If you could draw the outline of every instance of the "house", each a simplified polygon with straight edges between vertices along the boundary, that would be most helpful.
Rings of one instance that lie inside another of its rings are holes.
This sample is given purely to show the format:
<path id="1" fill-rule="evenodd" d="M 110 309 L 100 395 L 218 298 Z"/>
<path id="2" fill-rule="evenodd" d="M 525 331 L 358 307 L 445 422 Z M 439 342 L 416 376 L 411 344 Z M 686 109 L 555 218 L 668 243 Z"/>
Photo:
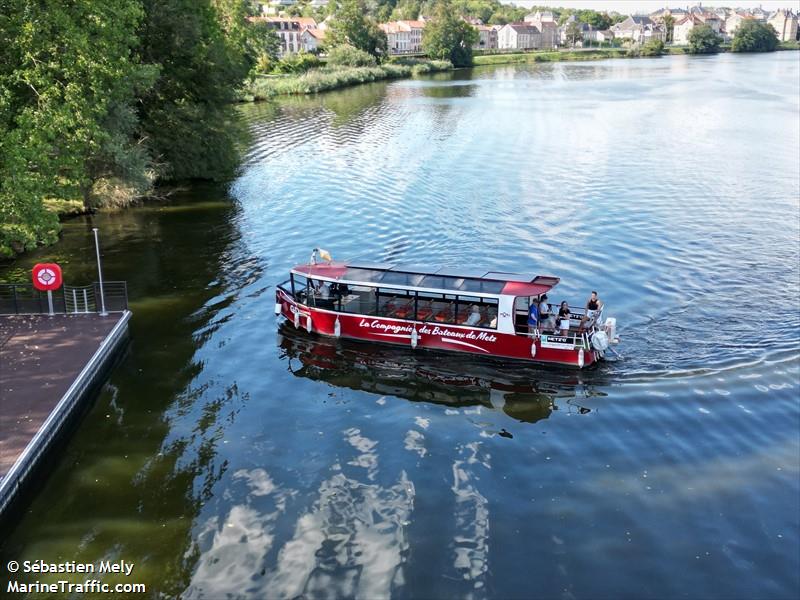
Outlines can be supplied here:
<path id="1" fill-rule="evenodd" d="M 755 8 L 750 11 L 751 15 L 756 19 L 763 22 L 767 21 L 769 17 L 769 12 L 764 10 L 760 7 Z"/>
<path id="2" fill-rule="evenodd" d="M 540 47 L 541 39 L 541 33 L 538 28 L 527 23 L 508 23 L 501 28 L 498 33 L 498 48 L 503 49 L 534 49 Z"/>
<path id="3" fill-rule="evenodd" d="M 741 24 L 743 22 L 747 20 L 754 20 L 753 16 L 743 12 L 733 12 L 725 21 L 724 28 L 729 36 L 733 36 Z"/>
<path id="4" fill-rule="evenodd" d="M 560 37 L 558 24 L 555 20 L 552 12 L 548 11 L 538 11 L 524 16 L 524 22 L 534 26 L 538 28 L 541 34 L 541 41 L 539 47 L 549 49 L 558 47 Z"/>
<path id="5" fill-rule="evenodd" d="M 389 54 L 397 55 L 399 54 L 422 53 L 422 35 L 425 25 L 424 21 L 418 20 L 402 20 L 379 24 L 379 27 L 387 34 L 387 47 Z"/>
<path id="6" fill-rule="evenodd" d="M 702 25 L 702 22 L 695 16 L 691 14 L 688 14 L 675 22 L 673 26 L 673 44 L 680 45 L 687 45 L 689 33 L 697 26 Z"/>
<path id="7" fill-rule="evenodd" d="M 299 52 L 304 49 L 301 39 L 302 33 L 307 29 L 313 28 L 316 29 L 316 23 L 313 18 L 303 17 L 279 17 L 268 16 L 264 17 L 249 17 L 250 22 L 263 22 L 267 23 L 280 39 L 281 45 L 279 49 L 279 55 L 284 56 L 285 54 Z"/>
<path id="8" fill-rule="evenodd" d="M 498 35 L 497 30 L 493 27 L 480 24 L 475 27 L 479 35 L 478 42 L 473 47 L 473 49 L 480 50 L 489 50 L 498 48 Z"/>
<path id="9" fill-rule="evenodd" d="M 574 14 L 569 16 L 562 26 L 558 28 L 558 40 L 561 45 L 582 45 L 582 39 L 590 39 L 591 26 L 578 20 Z M 568 33 L 575 31 L 575 26 L 577 26 L 577 38 L 573 40 Z"/>
<path id="10" fill-rule="evenodd" d="M 661 25 L 655 22 L 647 16 L 631 15 L 621 22 L 611 27 L 615 39 L 629 40 L 634 43 L 641 44 L 654 40 L 666 41 L 666 29 Z"/>
<path id="11" fill-rule="evenodd" d="M 776 30 L 779 41 L 793 41 L 797 39 L 798 29 L 798 19 L 797 15 L 793 14 L 791 10 L 785 9 L 779 9 L 766 21 Z"/>
<path id="12" fill-rule="evenodd" d="M 302 31 L 300 38 L 301 49 L 307 52 L 318 53 L 324 41 L 325 34 L 325 30 L 317 28 L 307 28 Z"/>
<path id="13" fill-rule="evenodd" d="M 702 23 L 709 26 L 715 33 L 719 34 L 723 31 L 724 27 L 724 21 L 719 18 L 715 13 L 709 12 L 696 13 L 697 18 L 699 18 Z"/>
<path id="14" fill-rule="evenodd" d="M 588 33 L 584 35 L 584 39 L 593 43 L 598 43 L 609 42 L 614 39 L 614 33 L 610 29 L 602 30 L 592 29 Z"/>

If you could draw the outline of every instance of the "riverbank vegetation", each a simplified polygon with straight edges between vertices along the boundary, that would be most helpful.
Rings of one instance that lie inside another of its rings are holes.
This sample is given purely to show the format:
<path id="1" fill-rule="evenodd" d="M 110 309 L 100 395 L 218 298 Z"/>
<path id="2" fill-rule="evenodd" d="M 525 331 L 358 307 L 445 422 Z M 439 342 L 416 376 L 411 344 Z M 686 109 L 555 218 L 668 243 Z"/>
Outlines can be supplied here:
<path id="1" fill-rule="evenodd" d="M 518 53 L 502 53 L 473 56 L 473 65 L 478 66 L 538 62 L 579 61 L 600 60 L 610 58 L 618 58 L 627 56 L 627 50 L 623 48 L 604 48 L 591 50 L 537 51 Z"/>
<path id="2" fill-rule="evenodd" d="M 155 184 L 185 179 L 225 179 L 238 163 L 238 142 L 241 131 L 232 109 L 235 92 L 254 65 L 267 39 L 247 24 L 244 4 L 236 0 L 78 0 L 43 4 L 30 0 L 7 0 L 0 16 L 0 241 L 0 256 L 9 256 L 55 240 L 60 230 L 57 215 L 47 206 L 90 209 L 111 204 L 122 205 L 153 192 Z"/>
<path id="3" fill-rule="evenodd" d="M 777 50 L 779 43 L 775 29 L 769 24 L 763 23 L 753 20 L 744 20 L 737 29 L 732 40 L 731 49 L 734 52 L 771 52 Z"/>
<path id="4" fill-rule="evenodd" d="M 240 101 L 265 100 L 276 96 L 310 94 L 322 92 L 353 85 L 388 79 L 394 79 L 448 70 L 454 67 L 449 61 L 419 61 L 416 65 L 388 63 L 373 66 L 331 67 L 313 69 L 299 75 L 283 77 L 258 77 L 248 82 L 240 94 Z"/>
<path id="5" fill-rule="evenodd" d="M 718 53 L 723 42 L 723 38 L 708 25 L 695 26 L 689 33 L 688 38 L 688 46 L 685 51 L 690 54 L 709 54 Z"/>

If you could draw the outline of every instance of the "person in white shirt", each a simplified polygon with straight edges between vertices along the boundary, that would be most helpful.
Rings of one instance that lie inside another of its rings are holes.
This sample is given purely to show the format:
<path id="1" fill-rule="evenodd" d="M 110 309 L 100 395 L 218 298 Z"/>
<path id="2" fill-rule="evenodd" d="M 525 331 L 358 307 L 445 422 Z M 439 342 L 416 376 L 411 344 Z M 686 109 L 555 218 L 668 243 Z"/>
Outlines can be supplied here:
<path id="1" fill-rule="evenodd" d="M 478 305 L 473 305 L 471 313 L 465 321 L 464 324 L 470 326 L 476 326 L 481 321 L 481 317 Z"/>
<path id="2" fill-rule="evenodd" d="M 551 305 L 547 302 L 548 296 L 545 294 L 541 296 L 539 303 L 539 324 L 541 331 L 555 329 L 555 320 L 551 311 Z"/>

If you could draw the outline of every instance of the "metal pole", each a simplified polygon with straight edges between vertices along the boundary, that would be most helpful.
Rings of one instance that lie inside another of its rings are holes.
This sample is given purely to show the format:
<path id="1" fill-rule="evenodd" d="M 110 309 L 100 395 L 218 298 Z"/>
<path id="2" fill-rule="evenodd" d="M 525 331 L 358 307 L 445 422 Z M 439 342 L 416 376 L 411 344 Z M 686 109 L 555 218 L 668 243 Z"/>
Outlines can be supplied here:
<path id="1" fill-rule="evenodd" d="M 48 300 L 49 316 L 54 316 L 54 312 L 53 301 L 52 292 L 53 291 L 49 290 L 47 292 Z"/>
<path id="2" fill-rule="evenodd" d="M 102 272 L 100 255 L 99 244 L 98 232 L 98 228 L 93 228 L 95 242 L 97 262 L 98 274 L 100 290 L 101 304 L 101 310 L 100 315 L 105 316 L 108 314 L 106 310 L 104 298 L 104 294 Z"/>

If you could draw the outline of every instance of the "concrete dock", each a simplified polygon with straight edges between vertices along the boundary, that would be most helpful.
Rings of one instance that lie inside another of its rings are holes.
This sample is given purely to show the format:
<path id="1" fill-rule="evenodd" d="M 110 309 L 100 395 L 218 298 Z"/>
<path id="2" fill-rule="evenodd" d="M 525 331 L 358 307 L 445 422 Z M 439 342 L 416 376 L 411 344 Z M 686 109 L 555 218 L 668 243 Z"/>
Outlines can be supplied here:
<path id="1" fill-rule="evenodd" d="M 53 443 L 70 417 L 77 412 L 88 391 L 98 384 L 111 363 L 117 350 L 127 337 L 127 323 L 132 313 L 126 310 L 103 316 L 97 313 L 48 315 L 40 314 L 0 315 L 0 516 L 28 482 L 38 463 Z"/>

